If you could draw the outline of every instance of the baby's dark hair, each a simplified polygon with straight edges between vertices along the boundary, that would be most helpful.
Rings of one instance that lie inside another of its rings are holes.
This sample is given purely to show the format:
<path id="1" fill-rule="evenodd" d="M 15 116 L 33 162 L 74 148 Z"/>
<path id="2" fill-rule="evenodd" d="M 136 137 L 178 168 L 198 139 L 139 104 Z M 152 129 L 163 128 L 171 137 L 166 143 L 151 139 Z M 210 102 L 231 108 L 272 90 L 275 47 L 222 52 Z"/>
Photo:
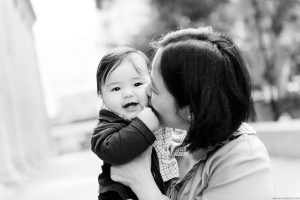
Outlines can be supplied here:
<path id="1" fill-rule="evenodd" d="M 138 72 L 140 71 L 138 66 L 136 66 L 131 57 L 134 53 L 140 56 L 144 59 L 148 69 L 150 72 L 150 64 L 149 60 L 146 55 L 142 52 L 136 49 L 129 47 L 117 47 L 112 49 L 107 53 L 103 56 L 98 66 L 96 75 L 97 85 L 97 94 L 100 95 L 101 93 L 101 88 L 102 86 L 105 82 L 109 73 L 116 69 L 125 58 L 130 60 Z"/>
<path id="2" fill-rule="evenodd" d="M 211 28 L 202 28 L 198 29 L 185 29 L 176 31 L 168 34 L 157 41 L 152 43 L 153 48 L 160 49 L 161 54 L 159 70 L 167 88 L 174 98 L 178 108 L 189 107 L 191 114 L 191 124 L 186 139 L 184 141 L 190 151 L 194 151 L 201 148 L 206 148 L 221 143 L 229 138 L 248 117 L 253 108 L 251 96 L 250 77 L 247 68 L 247 63 L 238 48 L 230 38 L 229 36 L 223 33 L 214 32 Z"/>

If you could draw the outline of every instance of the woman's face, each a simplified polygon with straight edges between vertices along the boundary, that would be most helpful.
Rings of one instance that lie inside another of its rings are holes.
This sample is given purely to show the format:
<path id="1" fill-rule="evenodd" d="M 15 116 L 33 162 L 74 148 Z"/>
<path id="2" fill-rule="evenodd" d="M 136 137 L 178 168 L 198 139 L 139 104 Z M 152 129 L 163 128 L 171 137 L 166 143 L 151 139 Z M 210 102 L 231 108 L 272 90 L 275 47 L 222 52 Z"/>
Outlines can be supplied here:
<path id="1" fill-rule="evenodd" d="M 150 103 L 157 113 L 160 121 L 164 126 L 180 129 L 187 130 L 189 129 L 190 123 L 188 116 L 189 114 L 188 108 L 177 109 L 176 105 L 176 101 L 172 95 L 170 94 L 165 85 L 160 72 L 160 65 L 161 49 L 159 49 L 156 54 L 154 58 L 153 63 L 151 75 L 151 87 L 148 87 L 147 92 L 150 98 Z"/>

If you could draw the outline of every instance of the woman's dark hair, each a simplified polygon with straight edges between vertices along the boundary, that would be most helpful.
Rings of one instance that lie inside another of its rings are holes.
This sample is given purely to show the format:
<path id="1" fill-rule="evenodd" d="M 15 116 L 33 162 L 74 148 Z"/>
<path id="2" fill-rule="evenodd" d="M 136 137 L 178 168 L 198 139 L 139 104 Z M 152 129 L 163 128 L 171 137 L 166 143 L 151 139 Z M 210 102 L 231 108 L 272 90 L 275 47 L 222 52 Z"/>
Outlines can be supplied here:
<path id="1" fill-rule="evenodd" d="M 137 71 L 139 72 L 140 70 L 139 66 L 136 66 L 132 59 L 132 55 L 135 54 L 139 55 L 144 59 L 148 69 L 150 72 L 150 64 L 149 60 L 146 55 L 142 52 L 133 48 L 129 47 L 116 47 L 111 50 L 103 56 L 99 64 L 98 65 L 96 76 L 97 84 L 97 94 L 100 95 L 101 93 L 101 88 L 103 84 L 104 84 L 109 73 L 110 73 L 119 66 L 122 61 L 126 58 L 130 60 Z"/>
<path id="2" fill-rule="evenodd" d="M 152 43 L 152 48 L 161 49 L 161 56 L 159 69 L 165 84 L 168 90 L 176 100 L 178 108 L 189 107 L 191 114 L 191 125 L 185 140 L 188 150 L 194 151 L 200 148 L 206 148 L 210 146 L 216 145 L 228 139 L 248 117 L 252 109 L 252 105 L 250 79 L 247 68 L 247 64 L 239 49 L 230 38 L 226 34 L 215 32 L 210 29 L 201 28 L 199 29 L 185 29 L 176 31 L 168 34 L 157 41 Z"/>

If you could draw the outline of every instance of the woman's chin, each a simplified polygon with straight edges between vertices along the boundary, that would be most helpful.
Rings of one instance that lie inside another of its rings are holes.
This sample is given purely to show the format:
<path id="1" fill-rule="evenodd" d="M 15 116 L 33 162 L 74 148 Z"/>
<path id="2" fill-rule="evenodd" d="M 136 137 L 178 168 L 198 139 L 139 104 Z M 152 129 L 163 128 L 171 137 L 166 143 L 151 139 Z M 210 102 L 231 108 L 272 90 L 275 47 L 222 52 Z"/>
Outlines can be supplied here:
<path id="1" fill-rule="evenodd" d="M 164 119 L 159 119 L 161 124 L 166 127 L 172 128 L 176 128 L 176 125 L 173 123 L 168 121 L 162 120 Z"/>

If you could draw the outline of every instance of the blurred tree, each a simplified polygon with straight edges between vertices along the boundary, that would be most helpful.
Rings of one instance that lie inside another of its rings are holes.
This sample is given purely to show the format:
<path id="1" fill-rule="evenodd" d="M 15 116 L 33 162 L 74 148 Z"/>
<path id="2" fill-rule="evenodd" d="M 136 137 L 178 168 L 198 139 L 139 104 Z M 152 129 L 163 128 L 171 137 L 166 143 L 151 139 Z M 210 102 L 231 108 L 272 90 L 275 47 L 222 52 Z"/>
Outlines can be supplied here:
<path id="1" fill-rule="evenodd" d="M 254 17 L 255 27 L 254 27 L 257 32 L 257 37 L 259 41 L 259 48 L 261 51 L 265 64 L 265 71 L 264 75 L 267 82 L 271 85 L 276 85 L 276 78 L 277 74 L 275 72 L 275 60 L 276 52 L 275 52 L 278 41 L 278 38 L 283 29 L 284 23 L 288 19 L 287 15 L 290 13 L 288 11 L 293 7 L 296 1 L 294 0 L 288 0 L 282 1 L 278 0 L 266 1 L 251 0 L 254 11 Z"/>
<path id="2" fill-rule="evenodd" d="M 213 1 L 209 0 L 184 0 L 186 1 L 178 0 L 151 0 L 153 6 L 156 7 L 159 13 L 159 19 L 164 22 L 166 29 L 172 29 L 184 26 L 188 26 L 193 23 L 200 21 L 206 21 L 209 15 L 221 5 L 228 2 L 228 0 L 217 0 Z"/>
<path id="3" fill-rule="evenodd" d="M 95 0 L 96 6 L 98 9 L 102 9 L 103 8 L 103 4 L 111 2 L 113 0 Z"/>
<path id="4" fill-rule="evenodd" d="M 179 0 L 150 0 L 151 5 L 153 9 L 152 18 L 152 22 L 148 25 L 151 29 L 144 28 L 137 39 L 136 37 L 133 42 L 135 46 L 144 51 L 151 56 L 152 52 L 149 46 L 149 41 L 161 36 L 157 34 L 164 34 L 174 29 L 189 27 L 191 26 L 196 27 L 200 25 L 207 25 L 210 23 L 207 23 L 210 15 L 220 6 L 228 2 L 230 0 L 217 0 L 213 1 L 209 0 L 187 0 L 183 1 Z"/>
<path id="5" fill-rule="evenodd" d="M 250 71 L 254 84 L 255 88 L 261 88 L 265 85 L 269 86 L 270 91 L 279 90 L 280 95 L 285 87 L 285 83 L 289 75 L 289 68 L 296 63 L 300 50 L 300 37 L 299 33 L 300 29 L 300 0 L 266 0 L 262 1 L 258 0 L 247 0 L 243 1 L 233 0 L 184 0 L 147 0 L 153 8 L 150 15 L 151 21 L 139 30 L 142 30 L 129 43 L 151 56 L 152 52 L 149 46 L 149 42 L 153 39 L 172 30 L 180 28 L 204 26 L 212 26 L 216 30 L 224 31 L 230 33 L 245 54 L 249 59 L 251 68 Z M 274 92 L 271 96 L 272 108 L 275 120 L 279 117 L 280 113 L 276 103 L 276 95 Z M 104 1 L 114 1 L 112 0 L 101 0 Z"/>
<path id="6" fill-rule="evenodd" d="M 295 14 L 294 9 L 296 5 L 300 3 L 299 0 L 287 0 L 283 1 L 279 0 L 267 0 L 263 1 L 255 0 L 251 0 L 251 4 L 253 9 L 253 30 L 255 30 L 258 42 L 258 48 L 261 53 L 263 61 L 265 67 L 264 69 L 263 76 L 268 85 L 272 88 L 277 88 L 278 93 L 271 92 L 271 104 L 274 115 L 274 120 L 277 120 L 279 118 L 280 114 L 279 108 L 277 102 L 278 95 L 282 91 L 278 91 L 281 87 L 280 86 L 280 77 L 282 70 L 283 66 L 278 59 L 291 59 L 292 52 L 285 52 L 291 49 L 290 48 L 286 48 L 281 42 L 280 38 L 285 29 L 288 24 L 298 22 L 299 25 L 299 17 Z"/>

